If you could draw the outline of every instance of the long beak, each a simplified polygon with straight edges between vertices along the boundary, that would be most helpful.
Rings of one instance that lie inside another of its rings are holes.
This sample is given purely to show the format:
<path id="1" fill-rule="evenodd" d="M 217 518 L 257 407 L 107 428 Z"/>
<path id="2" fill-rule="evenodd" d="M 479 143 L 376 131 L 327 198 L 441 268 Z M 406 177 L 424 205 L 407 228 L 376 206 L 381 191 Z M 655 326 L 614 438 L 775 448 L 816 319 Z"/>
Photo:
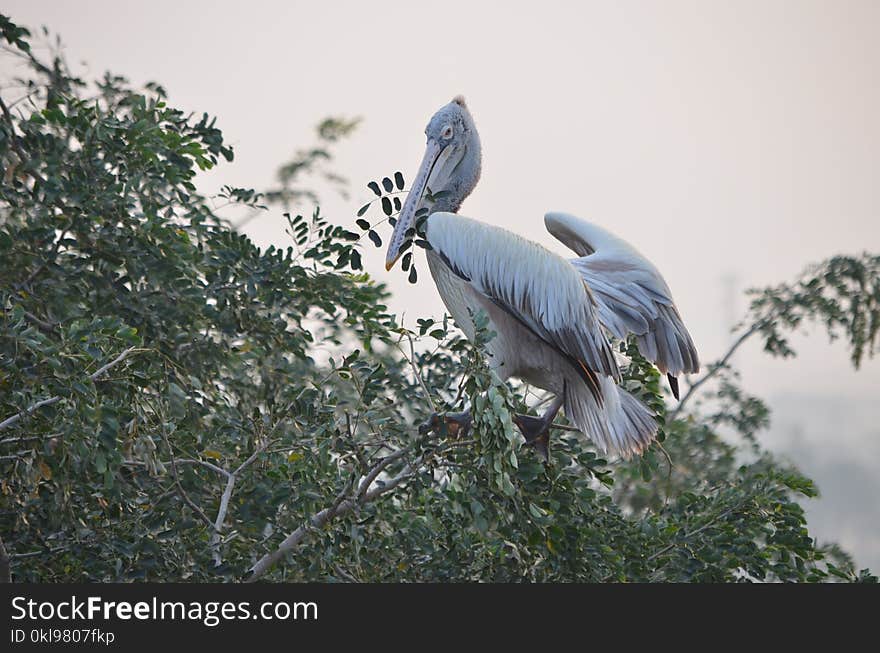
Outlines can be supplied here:
<path id="1" fill-rule="evenodd" d="M 425 192 L 429 178 L 438 159 L 444 148 L 435 140 L 429 139 L 424 157 L 410 191 L 398 216 L 397 222 L 390 241 L 386 256 L 386 270 L 390 271 L 402 253 L 401 249 L 406 239 L 406 232 L 414 226 L 417 208 Z"/>

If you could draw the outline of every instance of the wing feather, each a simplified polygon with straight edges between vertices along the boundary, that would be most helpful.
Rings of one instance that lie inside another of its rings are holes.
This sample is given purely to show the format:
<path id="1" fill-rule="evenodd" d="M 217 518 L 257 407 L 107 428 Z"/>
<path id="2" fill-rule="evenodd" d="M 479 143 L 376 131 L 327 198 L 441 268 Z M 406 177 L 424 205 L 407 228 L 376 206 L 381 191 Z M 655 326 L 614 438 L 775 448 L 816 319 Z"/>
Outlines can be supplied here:
<path id="1" fill-rule="evenodd" d="M 470 283 L 472 287 L 513 316 L 550 346 L 554 348 L 589 375 L 597 373 L 619 381 L 620 373 L 609 343 L 600 326 L 596 304 L 578 272 L 564 259 L 537 244 L 502 229 L 451 213 L 434 213 L 427 222 L 427 240 L 433 250 L 456 275 Z M 590 385 L 599 393 L 599 387 L 594 377 Z"/>
<path id="2" fill-rule="evenodd" d="M 549 213 L 544 217 L 548 232 L 580 256 L 570 262 L 591 289 L 598 305 L 598 317 L 603 326 L 616 337 L 623 339 L 630 333 L 635 335 L 640 352 L 663 372 L 675 376 L 681 373 L 695 373 L 699 371 L 699 358 L 694 344 L 673 301 L 671 291 L 656 267 L 627 242 L 593 224 L 570 215 L 561 213 Z"/>

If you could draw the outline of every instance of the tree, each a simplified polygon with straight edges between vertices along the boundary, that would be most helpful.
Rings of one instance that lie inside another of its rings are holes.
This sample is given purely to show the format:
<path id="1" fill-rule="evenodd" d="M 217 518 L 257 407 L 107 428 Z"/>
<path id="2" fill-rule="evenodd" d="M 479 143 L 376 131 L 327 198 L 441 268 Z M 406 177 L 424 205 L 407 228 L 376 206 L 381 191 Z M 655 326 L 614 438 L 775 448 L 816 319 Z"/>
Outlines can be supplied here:
<path id="1" fill-rule="evenodd" d="M 755 435 L 769 420 L 766 405 L 742 391 L 725 357 L 691 386 L 678 408 L 668 409 L 657 374 L 628 342 L 617 343 L 631 358 L 625 381 L 659 415 L 662 442 L 637 461 L 606 461 L 581 434 L 562 424 L 547 465 L 523 444 L 510 416 L 533 402 L 527 388 L 502 384 L 487 368 L 481 347 L 491 336 L 483 315 L 477 344 L 464 341 L 446 319 L 422 318 L 411 331 L 386 309 L 387 289 L 363 272 L 359 251 L 394 216 L 405 181 L 398 174 L 370 184 L 377 198 L 357 215 L 358 232 L 327 222 L 316 208 L 305 217 L 286 213 L 291 245 L 262 251 L 232 227 L 195 188 L 194 175 L 234 156 L 211 117 L 189 115 L 170 106 L 161 85 L 136 89 L 114 74 L 91 84 L 72 76 L 59 53 L 44 63 L 30 50 L 30 33 L 2 16 L 0 24 L 8 50 L 28 64 L 20 97 L 0 105 L 0 443 L 0 575 L 28 581 L 119 580 L 314 580 L 373 581 L 478 580 L 588 581 L 877 580 L 834 546 L 821 547 L 809 536 L 799 498 L 816 494 L 812 482 L 763 451 Z M 798 281 L 757 293 L 741 337 L 762 337 L 771 355 L 790 355 L 785 330 L 809 318 L 848 338 L 855 365 L 875 351 L 880 310 L 880 257 L 836 257 L 810 269 Z M 311 200 L 293 184 L 302 168 L 287 165 L 274 192 L 225 187 L 220 196 L 250 208 Z M 447 432 L 421 434 L 417 426 L 430 412 L 456 409 L 473 401 L 474 428 L 466 440 Z M 721 435 L 730 426 L 740 435 L 735 442 Z"/>

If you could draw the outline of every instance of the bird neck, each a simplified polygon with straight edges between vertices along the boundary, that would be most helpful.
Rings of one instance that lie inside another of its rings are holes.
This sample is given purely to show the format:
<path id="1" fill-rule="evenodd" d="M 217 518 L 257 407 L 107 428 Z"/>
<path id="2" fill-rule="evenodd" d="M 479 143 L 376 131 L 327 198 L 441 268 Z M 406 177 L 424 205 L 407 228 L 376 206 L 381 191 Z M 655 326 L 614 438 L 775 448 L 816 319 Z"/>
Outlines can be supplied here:
<path id="1" fill-rule="evenodd" d="M 447 212 L 456 213 L 464 201 L 471 193 L 478 183 L 481 172 L 481 146 L 479 136 L 475 127 L 471 126 L 466 140 L 462 148 L 462 154 L 455 168 L 455 173 L 447 189 L 448 193 L 436 199 L 431 208 L 431 212 Z"/>

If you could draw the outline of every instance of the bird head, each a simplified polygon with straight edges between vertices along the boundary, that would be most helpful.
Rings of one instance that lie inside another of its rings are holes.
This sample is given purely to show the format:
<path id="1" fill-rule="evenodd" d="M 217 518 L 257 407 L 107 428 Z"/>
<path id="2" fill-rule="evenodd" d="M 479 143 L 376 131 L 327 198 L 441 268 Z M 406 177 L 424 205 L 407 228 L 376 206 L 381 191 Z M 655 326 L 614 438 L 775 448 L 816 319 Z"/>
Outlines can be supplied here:
<path id="1" fill-rule="evenodd" d="M 386 257 L 386 269 L 390 270 L 405 249 L 404 245 L 411 239 L 418 218 L 439 211 L 455 212 L 479 180 L 481 152 L 479 139 L 473 120 L 462 96 L 457 96 L 449 103 L 440 108 L 430 120 L 425 130 L 427 141 L 425 154 L 397 220 L 389 245 Z"/>

